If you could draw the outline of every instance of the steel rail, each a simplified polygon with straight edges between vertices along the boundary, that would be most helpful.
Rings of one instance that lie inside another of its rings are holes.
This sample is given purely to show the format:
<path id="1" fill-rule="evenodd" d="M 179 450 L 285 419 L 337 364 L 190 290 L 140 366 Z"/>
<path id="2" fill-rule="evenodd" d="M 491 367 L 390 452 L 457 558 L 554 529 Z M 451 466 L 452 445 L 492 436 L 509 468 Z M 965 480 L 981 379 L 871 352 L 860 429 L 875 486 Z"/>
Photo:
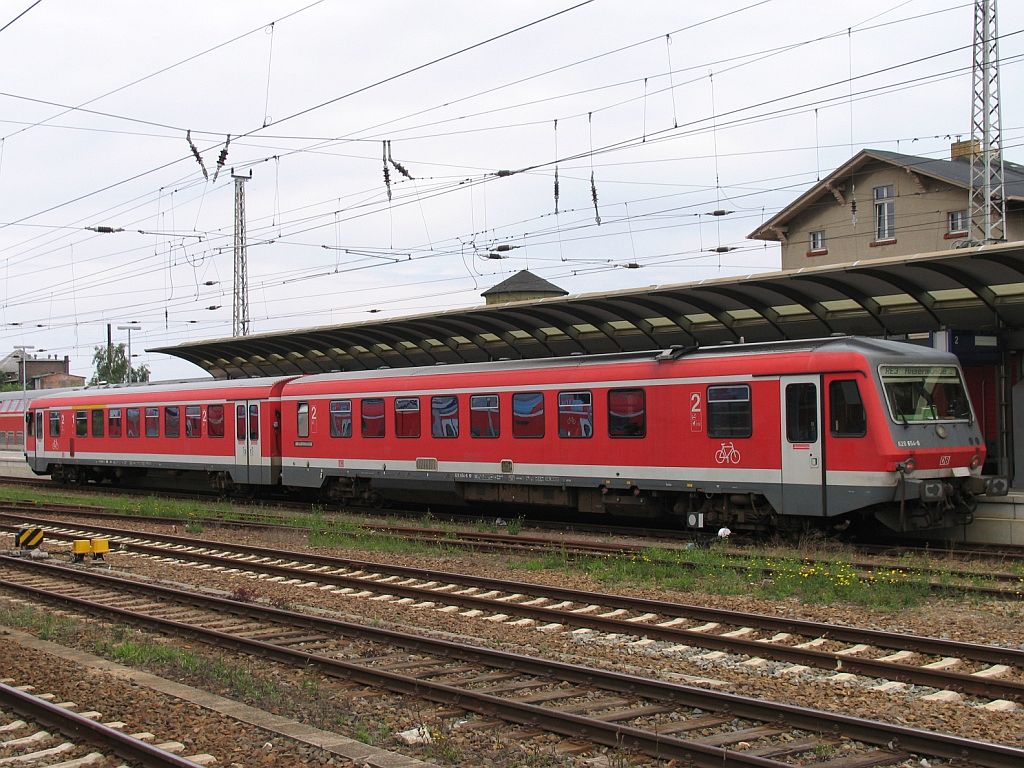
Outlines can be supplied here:
<path id="1" fill-rule="evenodd" d="M 290 576 L 296 576 L 296 569 L 265 563 L 230 559 L 208 554 L 201 550 L 236 552 L 257 557 L 303 562 L 330 567 L 369 571 L 427 581 L 444 580 L 488 590 L 527 594 L 576 603 L 597 604 L 619 609 L 742 626 L 752 626 L 778 632 L 788 632 L 852 643 L 868 642 L 882 647 L 943 656 L 960 655 L 978 662 L 1024 666 L 1024 649 L 1019 649 L 832 624 L 801 619 L 777 617 L 695 605 L 601 593 L 452 572 L 438 571 L 237 543 L 211 542 L 170 534 L 141 532 L 107 526 L 81 526 L 86 529 L 117 537 L 161 540 L 200 551 L 168 550 L 153 546 L 130 544 L 135 549 L 165 556 L 177 554 L 217 564 L 247 565 Z M 626 634 L 648 634 L 659 630 L 662 639 L 675 640 L 686 637 L 688 631 L 626 621 L 604 620 L 568 611 L 566 615 L 574 624 Z M 415 598 L 439 595 L 432 590 L 389 583 L 383 584 L 362 578 L 299 569 L 299 573 L 342 586 L 360 587 L 376 586 L 390 593 Z M 549 619 L 561 615 L 553 610 L 510 602 L 499 603 L 471 596 L 439 593 L 470 606 L 489 609 L 503 607 L 533 618 Z M 735 638 L 721 638 L 736 643 L 733 648 L 758 651 L 754 655 L 766 655 L 770 650 L 766 643 Z M 70 528 L 78 527 L 63 521 L 43 519 L 39 523 Z M 689 633 L 695 639 L 713 637 L 705 633 Z M 844 667 L 854 660 L 841 655 Z M 902 666 L 881 661 L 887 669 Z M 989 695 L 982 689 L 978 689 L 979 695 Z M 73 539 L 72 535 L 53 534 Z"/>
<path id="2" fill-rule="evenodd" d="M 791 705 L 587 667 L 494 650 L 237 601 L 65 567 L 3 556 L 0 561 L 25 569 L 74 578 L 114 588 L 158 596 L 255 619 L 269 620 L 405 648 L 413 651 L 482 664 L 686 706 L 725 712 L 735 717 L 768 722 L 785 722 L 788 726 L 820 733 L 838 733 L 866 743 L 944 758 L 968 758 L 987 768 L 1017 768 L 1024 763 L 1024 749 Z M 419 696 L 520 723 L 543 726 L 561 734 L 579 736 L 583 726 L 588 739 L 611 746 L 632 745 L 654 755 L 690 759 L 703 768 L 755 766 L 779 768 L 785 764 L 717 747 L 710 747 L 601 720 L 573 715 L 421 679 L 411 678 L 273 644 L 146 615 L 1 579 L 0 586 L 161 628 L 239 650 L 261 653 L 290 663 L 313 664 L 333 674 Z"/>
<path id="3" fill-rule="evenodd" d="M 118 757 L 146 768 L 202 768 L 199 764 L 174 754 L 115 729 L 5 684 L 0 684 L 0 707 L 12 710 L 21 716 L 60 732 L 65 735 L 115 753 Z"/>
<path id="4" fill-rule="evenodd" d="M 467 531 L 453 532 L 389 524 L 365 524 L 364 529 L 401 535 L 411 540 L 460 546 L 482 550 L 505 551 L 530 550 L 562 546 L 568 552 L 593 556 L 636 554 L 647 551 L 653 544 L 594 542 L 575 539 L 554 539 L 538 535 L 489 533 Z M 1024 600 L 1024 576 L 1008 572 L 984 573 L 962 569 L 940 569 L 918 566 L 909 569 L 924 575 L 947 575 L 962 579 L 987 579 L 1008 584 L 1016 590 L 968 583 L 954 584 L 930 580 L 924 582 L 932 592 L 955 594 L 972 593 L 999 599 Z M 234 528 L 270 529 L 301 532 L 307 530 L 293 525 L 260 521 L 236 521 L 217 518 L 203 518 L 200 522 L 207 525 Z M 52 511 L 46 507 L 59 507 L 59 512 L 75 513 L 68 505 L 37 505 L 0 502 L 0 508 L 27 514 Z M 851 567 L 870 573 L 880 570 L 908 570 L 904 565 L 849 561 Z M 105 519 L 125 519 L 125 515 L 100 511 L 90 507 L 85 515 Z M 140 521 L 170 525 L 181 524 L 180 518 L 138 517 Z M 699 569 L 701 564 L 684 561 L 665 560 L 667 564 L 691 570 Z M 751 570 L 752 566 L 737 562 L 724 566 L 739 572 Z M 753 568 L 764 576 L 773 576 L 777 569 L 762 566 Z M 737 560 L 753 560 L 756 556 L 733 552 L 730 556 Z M 826 559 L 803 558 L 806 563 L 831 563 Z"/>

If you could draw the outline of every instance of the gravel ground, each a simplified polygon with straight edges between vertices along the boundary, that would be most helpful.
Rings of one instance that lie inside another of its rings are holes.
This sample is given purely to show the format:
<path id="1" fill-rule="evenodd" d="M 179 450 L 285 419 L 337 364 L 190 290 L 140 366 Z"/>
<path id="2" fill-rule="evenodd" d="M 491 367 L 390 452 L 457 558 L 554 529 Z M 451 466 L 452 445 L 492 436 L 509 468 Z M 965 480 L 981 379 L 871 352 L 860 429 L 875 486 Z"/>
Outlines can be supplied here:
<path id="1" fill-rule="evenodd" d="M 1024 719 L 1019 712 L 994 712 L 980 708 L 978 701 L 943 703 L 921 701 L 922 691 L 911 686 L 891 694 L 868 690 L 875 681 L 828 682 L 823 674 L 813 670 L 798 675 L 778 675 L 781 665 L 770 663 L 758 668 L 740 666 L 740 656 L 711 661 L 693 658 L 694 654 L 666 654 L 661 644 L 640 648 L 470 619 L 461 616 L 354 598 L 160 563 L 113 554 L 110 561 L 130 573 L 234 593 L 253 593 L 273 603 L 314 607 L 342 618 L 390 627 L 414 628 L 425 633 L 474 644 L 686 683 L 689 676 L 714 680 L 718 689 L 1024 747 Z M 259 706 L 366 741 L 398 749 L 395 733 L 424 724 L 438 737 L 430 747 L 401 748 L 406 753 L 443 764 L 511 766 L 584 765 L 583 759 L 554 753 L 555 738 L 532 740 L 525 752 L 514 744 L 515 731 L 454 728 L 460 718 L 453 712 L 421 702 L 352 688 L 338 681 L 321 681 L 308 673 L 228 655 L 221 656 L 257 677 L 270 677 L 282 695 L 276 701 L 255 701 Z M 795 600 L 779 601 L 636 588 L 615 590 L 643 597 L 976 642 L 1023 647 L 1019 628 L 1024 617 L 1024 604 L 1017 602 L 961 602 L 934 599 L 919 607 L 890 614 L 857 606 L 803 604 Z M 511 578 L 586 590 L 610 591 L 578 572 L 521 571 L 507 555 L 445 555 L 443 570 Z M 300 551 L 309 549 L 303 536 L 284 533 L 251 534 L 208 527 L 198 538 L 205 541 L 243 542 Z M 438 567 L 437 558 L 317 549 L 318 553 L 425 568 Z M 94 646 L 96 638 L 79 638 L 77 643 Z M 192 751 L 206 751 L 219 756 L 216 749 L 198 746 Z M 233 692 L 226 686 L 217 692 L 230 696 Z M 262 764 L 235 758 L 242 765 Z M 203 677 L 182 682 L 201 683 Z"/>

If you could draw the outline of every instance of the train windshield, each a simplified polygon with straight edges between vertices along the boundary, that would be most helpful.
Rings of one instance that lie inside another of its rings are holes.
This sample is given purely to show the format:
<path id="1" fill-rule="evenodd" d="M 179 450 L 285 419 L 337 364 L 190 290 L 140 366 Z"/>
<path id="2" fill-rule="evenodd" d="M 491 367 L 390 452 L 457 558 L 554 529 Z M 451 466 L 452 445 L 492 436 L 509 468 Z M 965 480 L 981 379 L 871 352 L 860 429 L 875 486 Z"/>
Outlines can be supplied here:
<path id="1" fill-rule="evenodd" d="M 943 421 L 971 421 L 972 415 L 969 400 L 958 368 L 954 366 L 921 366 L 881 365 L 879 371 L 891 414 L 895 422 L 904 424 Z"/>

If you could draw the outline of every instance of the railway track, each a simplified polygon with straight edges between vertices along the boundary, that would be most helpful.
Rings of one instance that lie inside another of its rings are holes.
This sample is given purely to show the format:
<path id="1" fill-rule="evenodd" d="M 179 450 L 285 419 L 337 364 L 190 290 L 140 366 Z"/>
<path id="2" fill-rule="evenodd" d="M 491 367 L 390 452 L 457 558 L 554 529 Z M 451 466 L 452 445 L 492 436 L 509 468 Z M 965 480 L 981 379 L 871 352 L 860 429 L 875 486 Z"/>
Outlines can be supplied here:
<path id="1" fill-rule="evenodd" d="M 167 742 L 155 745 L 146 740 L 151 734 L 128 734 L 123 731 L 124 723 L 102 723 L 98 712 L 75 713 L 70 702 L 54 703 L 11 684 L 14 680 L 1 680 L 0 685 L 0 751 L 2 764 L 42 765 L 44 761 L 58 760 L 61 766 L 113 765 L 123 760 L 144 768 L 199 768 L 208 762 L 209 755 L 192 756 L 198 761 L 175 754 L 184 747 L 179 743 Z"/>
<path id="2" fill-rule="evenodd" d="M 618 541 L 609 542 L 560 536 L 554 537 L 533 534 L 443 530 L 432 528 L 391 524 L 367 524 L 361 528 L 367 532 L 387 533 L 422 543 L 473 549 L 477 551 L 533 553 L 555 551 L 572 556 L 645 556 L 650 560 L 650 544 Z M 974 571 L 961 568 L 943 568 L 895 563 L 855 560 L 845 564 L 856 571 L 857 578 L 870 579 L 880 576 L 896 576 L 923 581 L 934 594 L 972 594 L 999 599 L 1024 600 L 1024 573 L 1013 571 Z M 182 526 L 187 522 L 179 518 L 163 518 L 148 516 L 131 516 L 94 507 L 77 507 L 73 505 L 0 501 L 0 517 L 12 514 L 36 515 L 41 513 L 72 514 L 103 520 L 118 520 L 172 526 Z M 214 517 L 189 519 L 194 524 L 229 528 L 308 533 L 311 528 L 275 522 L 228 520 Z M 756 573 L 762 578 L 773 578 L 778 567 L 761 564 L 766 558 L 759 553 L 729 552 L 730 563 L 719 563 L 717 567 L 726 567 L 743 574 Z M 664 548 L 668 555 L 654 560 L 677 568 L 695 570 L 705 567 L 699 560 L 688 560 L 684 554 L 673 556 L 671 548 Z M 831 560 L 804 558 L 806 564 L 829 567 Z"/>
<path id="3" fill-rule="evenodd" d="M 498 720 L 598 744 L 625 748 L 662 759 L 684 760 L 703 768 L 783 768 L 789 766 L 883 766 L 911 758 L 911 754 L 956 759 L 963 765 L 1009 768 L 1024 764 L 1024 750 L 726 693 L 445 641 L 151 584 L 143 584 L 108 574 L 4 557 L 1 588 L 32 599 L 65 605 L 106 619 L 122 621 L 291 664 L 317 668 L 325 674 L 458 708 L 478 715 L 466 727 L 493 728 Z M 844 738 L 858 743 L 838 761 L 815 760 L 816 756 L 833 754 Z"/>
<path id="4" fill-rule="evenodd" d="M 910 554 L 924 558 L 954 555 L 963 559 L 993 562 L 1003 565 L 1024 565 L 1024 548 L 1005 545 L 985 545 L 944 540 L 927 541 L 922 544 L 916 539 L 898 543 L 865 541 L 848 544 L 857 552 L 900 559 Z M 696 535 L 685 530 L 634 525 L 613 525 L 564 520 L 522 518 L 516 520 L 517 525 L 536 530 L 553 530 L 563 534 L 583 533 L 645 540 L 649 542 L 635 547 L 656 546 L 668 548 L 692 546 L 696 542 L 705 543 L 713 538 L 706 534 Z M 221 497 L 214 492 L 182 492 L 166 489 L 90 485 L 67 487 L 48 479 L 0 476 L 0 484 L 99 495 L 121 495 L 151 497 L 156 494 L 168 498 L 207 500 Z M 221 518 L 205 518 L 199 521 L 206 524 L 268 526 L 282 525 L 258 518 L 280 519 L 281 515 L 254 510 L 245 520 L 232 521 Z M 310 511 L 315 505 L 310 501 L 292 501 L 282 498 L 266 498 L 266 502 L 280 508 L 282 514 Z M 360 508 L 356 511 L 361 516 L 371 517 L 378 516 L 384 521 L 396 516 L 419 515 L 420 511 Z M 470 525 L 480 522 L 480 517 L 450 512 L 438 516 L 439 520 Z M 372 528 L 423 533 L 428 541 L 431 529 L 417 527 L 373 523 Z M 876 563 L 855 560 L 855 565 L 868 571 L 881 566 Z M 961 570 L 966 577 L 971 578 L 982 575 L 976 572 Z M 1008 580 L 1021 578 L 1020 574 L 1000 574 Z M 549 538 L 534 536 L 538 541 L 549 542 Z M 104 509 L 97 506 L 92 508 L 98 513 Z M 517 533 L 516 538 L 522 540 L 525 535 Z M 148 517 L 151 521 L 165 518 Z M 234 499 L 241 504 L 245 499 Z"/>
<path id="5" fill-rule="evenodd" d="M 467 618 L 570 633 L 593 633 L 588 639 L 647 647 L 670 656 L 684 653 L 710 663 L 728 656 L 741 657 L 752 671 L 773 661 L 780 665 L 779 673 L 792 674 L 816 668 L 841 681 L 857 678 L 884 691 L 911 684 L 936 689 L 938 698 L 948 691 L 988 700 L 990 707 L 1004 708 L 1011 702 L 1024 703 L 1024 650 L 747 613 L 438 571 L 238 544 L 209 543 L 171 534 L 148 534 L 108 527 L 76 527 L 56 521 L 38 521 L 52 540 L 67 542 L 83 538 L 105 537 L 127 549 L 125 556 L 143 557 L 174 565 L 186 565 L 252 579 L 297 584 L 310 591 L 328 591 L 344 599 L 386 600 L 446 612 L 458 610 Z"/>

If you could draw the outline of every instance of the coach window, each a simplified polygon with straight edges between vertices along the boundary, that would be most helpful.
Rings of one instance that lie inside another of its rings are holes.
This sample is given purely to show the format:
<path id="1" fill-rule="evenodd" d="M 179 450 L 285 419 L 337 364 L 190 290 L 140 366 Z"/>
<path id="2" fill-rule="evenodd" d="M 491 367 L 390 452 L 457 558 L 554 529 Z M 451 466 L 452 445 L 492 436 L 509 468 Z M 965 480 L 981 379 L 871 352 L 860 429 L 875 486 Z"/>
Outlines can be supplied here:
<path id="1" fill-rule="evenodd" d="M 122 416 L 121 409 L 117 408 L 111 408 L 108 412 L 108 430 L 110 438 L 120 438 L 122 435 Z"/>
<path id="2" fill-rule="evenodd" d="M 381 438 L 385 436 L 385 406 L 383 398 L 369 398 L 361 400 L 361 435 L 365 438 Z"/>
<path id="3" fill-rule="evenodd" d="M 836 437 L 863 437 L 866 433 L 866 413 L 856 380 L 835 380 L 830 383 L 829 388 L 830 420 L 831 434 Z"/>
<path id="4" fill-rule="evenodd" d="M 470 424 L 471 436 L 475 438 L 497 438 L 500 434 L 500 408 L 498 395 L 475 395 L 470 397 Z"/>
<path id="5" fill-rule="evenodd" d="M 172 438 L 178 438 L 180 435 L 180 406 L 167 406 L 164 410 L 164 431 L 165 437 Z"/>
<path id="6" fill-rule="evenodd" d="M 817 418 L 818 405 L 817 398 L 817 386 L 812 383 L 787 384 L 785 392 L 786 408 L 786 428 L 788 441 L 792 443 L 814 443 L 818 438 Z"/>
<path id="7" fill-rule="evenodd" d="M 396 397 L 394 405 L 395 415 L 395 432 L 397 438 L 419 438 L 421 433 L 420 418 L 420 399 L 416 397 Z"/>
<path id="8" fill-rule="evenodd" d="M 86 437 L 88 434 L 88 415 L 86 411 L 75 411 L 75 431 L 76 437 Z"/>
<path id="9" fill-rule="evenodd" d="M 588 391 L 579 391 L 577 392 L 561 392 L 558 396 L 558 425 L 559 437 L 566 438 L 590 438 L 593 434 L 593 414 L 592 393 Z"/>
<path id="10" fill-rule="evenodd" d="M 709 386 L 707 392 L 708 436 L 714 438 L 746 438 L 752 436 L 752 409 L 749 385 L 728 385 L 726 386 Z"/>
<path id="11" fill-rule="evenodd" d="M 56 411 L 49 411 L 49 437 L 60 437 L 60 413 Z"/>
<path id="12" fill-rule="evenodd" d="M 259 406 L 255 404 L 251 404 L 248 409 L 249 413 L 249 439 L 255 441 L 259 439 L 259 433 L 260 429 L 259 420 Z"/>
<path id="13" fill-rule="evenodd" d="M 27 436 L 31 437 L 34 436 L 34 414 L 31 412 L 27 412 L 25 416 L 26 428 Z"/>
<path id="14" fill-rule="evenodd" d="M 104 411 L 101 409 L 96 409 L 91 412 L 91 433 L 92 437 L 104 437 Z"/>
<path id="15" fill-rule="evenodd" d="M 140 436 L 141 412 L 139 408 L 128 408 L 126 411 L 126 436 L 130 438 L 137 438 Z"/>
<path id="16" fill-rule="evenodd" d="M 146 437 L 160 437 L 159 407 L 147 407 L 145 410 L 145 431 Z"/>
<path id="17" fill-rule="evenodd" d="M 209 405 L 207 409 L 207 432 L 209 437 L 214 438 L 223 438 L 225 435 L 225 406 L 222 404 Z"/>
<path id="18" fill-rule="evenodd" d="M 350 399 L 330 401 L 330 430 L 332 438 L 347 438 L 352 436 L 352 404 Z"/>
<path id="19" fill-rule="evenodd" d="M 246 407 L 242 404 L 237 404 L 235 409 L 236 433 L 236 441 L 244 441 L 246 438 Z"/>
<path id="20" fill-rule="evenodd" d="M 459 434 L 459 413 L 458 398 L 454 396 L 436 396 L 431 398 L 431 424 L 432 436 L 436 438 L 457 438 Z"/>
<path id="21" fill-rule="evenodd" d="M 609 390 L 608 397 L 608 428 L 610 437 L 644 437 L 646 433 L 646 420 L 645 391 L 640 389 Z"/>
<path id="22" fill-rule="evenodd" d="M 185 434 L 187 438 L 199 438 L 201 435 L 201 406 L 197 405 L 185 406 Z"/>
<path id="23" fill-rule="evenodd" d="M 513 398 L 513 437 L 520 438 L 543 438 L 545 433 L 544 418 L 544 393 L 534 392 L 536 393 L 514 393 Z"/>
<path id="24" fill-rule="evenodd" d="M 309 406 L 308 402 L 299 402 L 297 406 L 297 436 L 300 438 L 309 438 Z"/>

